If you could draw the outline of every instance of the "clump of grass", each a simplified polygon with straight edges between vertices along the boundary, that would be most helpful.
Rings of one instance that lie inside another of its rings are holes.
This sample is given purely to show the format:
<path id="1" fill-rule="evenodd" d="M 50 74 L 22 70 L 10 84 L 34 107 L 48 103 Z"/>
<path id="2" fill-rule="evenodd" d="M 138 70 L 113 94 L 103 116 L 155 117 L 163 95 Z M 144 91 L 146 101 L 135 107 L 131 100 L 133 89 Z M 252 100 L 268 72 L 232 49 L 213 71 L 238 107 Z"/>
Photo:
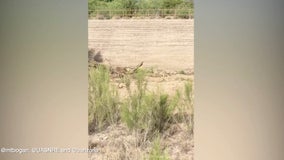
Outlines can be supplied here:
<path id="1" fill-rule="evenodd" d="M 100 130 L 104 127 L 111 124 L 117 123 L 119 118 L 119 97 L 118 92 L 115 87 L 110 85 L 110 75 L 109 70 L 106 66 L 99 65 L 95 68 L 90 68 L 89 73 L 89 98 L 88 117 L 90 130 L 94 131 L 95 130 Z"/>
<path id="2" fill-rule="evenodd" d="M 154 96 L 156 101 L 151 107 L 151 117 L 150 117 L 152 121 L 151 127 L 155 128 L 154 129 L 153 131 L 163 132 L 168 126 L 171 122 L 170 122 L 174 115 L 174 112 L 178 105 L 180 100 L 180 97 L 177 95 L 173 97 L 169 97 L 168 94 L 163 93 L 159 93 L 161 94 Z"/>
<path id="3" fill-rule="evenodd" d="M 164 153 L 161 147 L 160 138 L 161 137 L 157 137 L 153 142 L 153 145 L 149 155 L 149 160 L 167 160 L 171 159 L 165 154 L 167 153 Z"/>
<path id="4" fill-rule="evenodd" d="M 193 134 L 194 122 L 194 116 L 193 99 L 193 85 L 192 81 L 187 81 L 189 82 L 186 82 L 184 86 L 185 88 L 184 92 L 185 94 L 186 99 L 185 101 L 188 107 L 187 109 L 189 110 L 189 115 L 190 115 L 188 119 L 186 119 L 186 123 L 188 126 L 189 132 Z"/>
<path id="5" fill-rule="evenodd" d="M 147 84 L 145 80 L 146 71 L 142 70 L 138 70 L 134 77 L 136 84 L 136 88 L 133 92 L 129 90 L 129 97 L 125 101 L 122 106 L 121 115 L 122 121 L 125 122 L 130 129 L 141 130 L 145 131 L 147 139 L 154 136 L 156 132 L 161 133 L 165 129 L 173 114 L 173 112 L 177 104 L 178 99 L 170 99 L 168 95 L 164 93 L 160 92 L 149 92 L 147 89 Z"/>
<path id="6" fill-rule="evenodd" d="M 184 83 L 183 93 L 179 90 L 176 91 L 176 94 L 173 99 L 175 102 L 177 107 L 174 107 L 177 109 L 174 111 L 174 115 L 170 118 L 173 118 L 170 120 L 174 122 L 172 123 L 184 123 L 186 124 L 190 135 L 193 135 L 194 121 L 193 99 L 193 90 L 192 81 L 188 81 Z"/>
<path id="7" fill-rule="evenodd" d="M 184 92 L 186 96 L 187 100 L 188 101 L 190 106 L 192 106 L 192 92 L 193 90 L 192 81 L 189 81 L 184 84 L 185 90 Z"/>
<path id="8" fill-rule="evenodd" d="M 129 97 L 128 96 L 122 106 L 121 115 L 122 121 L 125 122 L 130 129 L 139 128 L 143 128 L 146 126 L 142 122 L 141 118 L 145 118 L 147 113 L 146 98 L 145 100 L 146 94 L 145 96 L 146 88 L 146 84 L 145 80 L 146 72 L 143 70 L 138 69 L 136 73 L 135 72 L 134 77 L 136 80 L 136 88 L 133 94 L 130 88 L 130 81 L 129 77 L 126 77 L 125 82 L 126 80 L 126 87 L 128 91 Z"/>
<path id="9" fill-rule="evenodd" d="M 179 90 L 178 92 L 177 90 L 177 95 L 183 100 L 179 102 L 177 109 L 178 109 L 178 113 L 176 117 L 175 115 L 175 120 L 178 122 L 185 122 L 185 124 L 186 124 L 190 134 L 192 135 L 193 133 L 193 129 L 194 125 L 193 120 L 194 120 L 193 99 L 193 90 L 192 81 L 186 81 L 184 85 L 184 90 L 182 95 Z"/>

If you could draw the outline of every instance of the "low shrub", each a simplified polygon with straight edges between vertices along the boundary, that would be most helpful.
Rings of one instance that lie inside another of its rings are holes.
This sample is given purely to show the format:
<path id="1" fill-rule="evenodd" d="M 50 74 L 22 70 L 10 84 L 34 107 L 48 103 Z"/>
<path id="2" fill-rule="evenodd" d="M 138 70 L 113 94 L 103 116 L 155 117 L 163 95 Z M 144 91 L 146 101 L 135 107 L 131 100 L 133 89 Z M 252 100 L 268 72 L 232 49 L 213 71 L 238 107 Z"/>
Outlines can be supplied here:
<path id="1" fill-rule="evenodd" d="M 129 129 L 136 130 L 145 131 L 147 138 L 153 137 L 154 133 L 158 132 L 159 133 L 163 132 L 170 120 L 173 114 L 174 109 L 178 103 L 178 99 L 176 98 L 170 99 L 168 95 L 160 91 L 156 92 L 149 92 L 147 89 L 147 84 L 145 80 L 146 72 L 145 70 L 139 70 L 135 73 L 134 77 L 136 84 L 136 89 L 132 92 L 129 88 L 129 96 L 124 102 L 122 106 L 121 115 L 122 121 L 126 123 Z"/>
<path id="2" fill-rule="evenodd" d="M 100 65 L 99 65 L 95 68 L 90 68 L 89 73 L 89 106 L 88 110 L 89 127 L 91 131 L 103 129 L 102 128 L 111 124 L 117 123 L 119 119 L 119 97 L 117 89 L 114 86 L 110 85 L 110 73 L 108 68 L 104 66 Z"/>
<path id="3" fill-rule="evenodd" d="M 153 142 L 152 144 L 153 144 L 152 148 L 149 155 L 149 160 L 167 160 L 171 159 L 165 154 L 167 153 L 164 153 L 161 147 L 160 138 L 161 137 L 157 137 Z"/>

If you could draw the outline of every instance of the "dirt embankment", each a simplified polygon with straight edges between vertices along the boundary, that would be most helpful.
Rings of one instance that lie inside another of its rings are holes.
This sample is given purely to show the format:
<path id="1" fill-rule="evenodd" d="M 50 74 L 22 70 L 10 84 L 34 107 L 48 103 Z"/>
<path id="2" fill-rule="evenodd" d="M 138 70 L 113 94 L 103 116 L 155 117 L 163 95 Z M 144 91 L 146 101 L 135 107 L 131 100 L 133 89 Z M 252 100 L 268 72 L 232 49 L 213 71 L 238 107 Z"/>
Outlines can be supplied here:
<path id="1" fill-rule="evenodd" d="M 106 58 L 109 59 L 111 64 L 115 66 L 134 66 L 144 60 L 144 67 L 154 67 L 167 70 L 180 70 L 193 69 L 194 63 L 193 59 L 194 57 L 194 21 L 190 19 L 181 19 L 167 20 L 163 19 L 145 20 L 122 20 L 89 20 L 89 45 L 88 43 L 89 48 L 95 48 L 101 51 Z"/>

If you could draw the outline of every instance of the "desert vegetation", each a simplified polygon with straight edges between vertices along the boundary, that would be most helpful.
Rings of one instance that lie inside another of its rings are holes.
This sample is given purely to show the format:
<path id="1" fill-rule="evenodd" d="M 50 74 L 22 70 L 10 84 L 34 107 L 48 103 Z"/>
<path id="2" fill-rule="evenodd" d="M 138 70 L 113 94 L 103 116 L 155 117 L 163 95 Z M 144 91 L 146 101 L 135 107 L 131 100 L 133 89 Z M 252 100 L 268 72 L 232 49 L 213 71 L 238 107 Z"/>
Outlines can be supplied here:
<path id="1" fill-rule="evenodd" d="M 123 18 L 136 17 L 144 17 L 167 18 L 171 17 L 178 18 L 193 18 L 194 11 L 192 6 L 194 5 L 192 0 L 88 0 L 89 13 L 89 17 L 101 19 Z"/>
<path id="2" fill-rule="evenodd" d="M 177 142 L 181 140 L 180 152 L 184 152 L 189 153 L 193 146 L 192 142 L 194 125 L 193 120 L 193 82 L 189 79 L 184 81 L 183 86 L 175 90 L 174 94 L 170 94 L 158 87 L 150 89 L 148 86 L 148 78 L 151 77 L 163 76 L 151 68 L 143 67 L 143 62 L 135 67 L 120 67 L 123 69 L 118 69 L 106 63 L 99 63 L 94 60 L 89 62 L 89 78 L 89 133 L 92 137 L 89 143 L 89 147 L 98 149 L 100 152 L 93 155 L 93 159 L 147 159 L 152 160 L 177 159 L 174 148 L 176 147 L 172 138 L 177 138 Z M 180 157 L 178 159 L 187 159 L 190 157 Z M 175 74 L 188 74 L 183 71 L 182 73 L 178 72 Z M 116 77 L 117 72 L 122 72 Z M 125 88 L 124 93 L 120 88 Z M 188 154 L 183 155 L 188 156 Z"/>
<path id="3" fill-rule="evenodd" d="M 135 9 L 124 7 L 111 9 L 108 5 L 129 2 L 125 1 L 114 0 L 110 1 L 96 1 L 101 4 L 90 7 L 90 18 L 88 22 L 89 42 L 88 40 L 89 54 L 89 146 L 99 152 L 90 154 L 90 160 L 106 160 L 110 159 L 119 160 L 159 160 L 167 159 L 178 160 L 188 160 L 193 159 L 194 141 L 193 142 L 194 115 L 193 100 L 194 80 L 193 41 L 194 20 L 178 17 L 179 2 L 191 2 L 177 0 L 175 7 L 166 6 L 166 1 L 160 0 L 155 1 L 147 0 L 135 1 Z M 136 5 L 145 1 L 144 9 Z M 166 16 L 180 19 L 173 19 Z"/>

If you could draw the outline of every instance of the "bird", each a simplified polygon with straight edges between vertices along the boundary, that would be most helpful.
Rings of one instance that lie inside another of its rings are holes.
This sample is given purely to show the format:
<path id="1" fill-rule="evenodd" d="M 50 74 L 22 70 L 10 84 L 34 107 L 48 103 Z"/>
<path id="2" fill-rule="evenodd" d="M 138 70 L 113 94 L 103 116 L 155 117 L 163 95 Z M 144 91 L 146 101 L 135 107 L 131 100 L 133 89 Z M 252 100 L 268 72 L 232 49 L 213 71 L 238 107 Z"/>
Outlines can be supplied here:
<path id="1" fill-rule="evenodd" d="M 133 71 L 133 73 L 137 71 L 143 64 L 144 62 L 143 61 L 135 67 Z"/>
<path id="2" fill-rule="evenodd" d="M 98 51 L 94 57 L 94 60 L 99 63 L 102 63 L 103 62 L 103 58 L 100 51 Z"/>
<path id="3" fill-rule="evenodd" d="M 98 63 L 102 63 L 103 62 L 103 58 L 101 52 L 101 51 L 96 52 L 95 49 L 91 48 L 93 49 L 89 49 L 88 54 L 88 59 L 89 63 L 95 62 L 94 61 Z"/>

